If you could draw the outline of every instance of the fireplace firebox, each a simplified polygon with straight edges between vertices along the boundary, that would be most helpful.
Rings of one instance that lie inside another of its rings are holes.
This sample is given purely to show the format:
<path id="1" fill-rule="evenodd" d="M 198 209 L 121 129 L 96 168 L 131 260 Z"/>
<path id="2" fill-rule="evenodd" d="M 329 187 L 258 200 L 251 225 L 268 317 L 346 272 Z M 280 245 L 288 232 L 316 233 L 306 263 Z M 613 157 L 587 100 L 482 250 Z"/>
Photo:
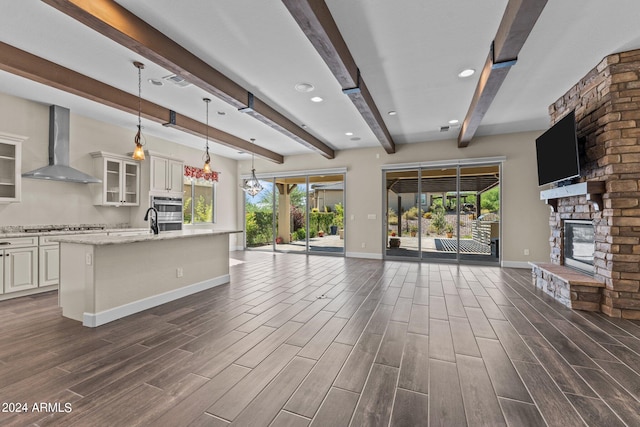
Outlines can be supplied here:
<path id="1" fill-rule="evenodd" d="M 563 244 L 564 264 L 568 267 L 581 271 L 590 275 L 594 275 L 594 241 L 595 235 L 593 223 L 591 221 L 571 220 L 564 220 L 564 235 Z"/>

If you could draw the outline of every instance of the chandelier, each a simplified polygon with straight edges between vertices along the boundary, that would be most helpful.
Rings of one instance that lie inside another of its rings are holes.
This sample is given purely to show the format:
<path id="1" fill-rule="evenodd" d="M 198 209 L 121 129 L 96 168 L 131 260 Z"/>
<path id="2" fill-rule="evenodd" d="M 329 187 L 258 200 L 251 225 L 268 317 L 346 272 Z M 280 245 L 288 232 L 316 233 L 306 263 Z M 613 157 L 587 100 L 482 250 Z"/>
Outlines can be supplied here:
<path id="1" fill-rule="evenodd" d="M 251 176 L 245 181 L 243 185 L 241 185 L 242 190 L 253 197 L 255 196 L 263 190 L 263 188 L 256 176 L 255 172 L 254 161 L 254 154 L 252 151 L 252 163 Z M 252 138 L 251 140 L 252 144 L 256 141 Z"/>

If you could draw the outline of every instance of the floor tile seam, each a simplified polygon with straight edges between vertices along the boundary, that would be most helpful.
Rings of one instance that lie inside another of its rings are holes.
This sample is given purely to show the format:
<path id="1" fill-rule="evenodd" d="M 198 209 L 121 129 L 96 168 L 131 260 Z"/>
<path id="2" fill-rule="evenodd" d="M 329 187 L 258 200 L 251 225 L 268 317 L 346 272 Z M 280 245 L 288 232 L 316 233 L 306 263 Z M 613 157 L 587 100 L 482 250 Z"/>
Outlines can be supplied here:
<path id="1" fill-rule="evenodd" d="M 242 409 L 237 415 L 234 420 L 239 417 L 263 392 L 266 388 L 276 380 L 282 373 L 293 361 L 297 356 L 297 352 L 255 395 Z M 224 397 L 230 391 L 249 375 L 254 372 L 256 368 L 249 368 L 251 372 L 248 372 L 222 396 L 215 402 L 213 402 L 205 412 L 222 419 L 227 421 L 231 423 L 233 420 L 227 420 L 227 419 L 209 412 L 207 411 L 218 401 Z M 235 363 L 235 361 L 224 368 L 226 369 L 230 366 L 234 365 L 245 369 L 248 367 Z"/>
<path id="2" fill-rule="evenodd" d="M 629 396 L 636 401 L 640 402 L 640 397 L 635 395 L 633 390 L 630 390 L 617 379 L 607 372 L 607 370 L 600 365 L 597 361 L 606 362 L 611 362 L 609 361 L 603 361 L 598 359 L 594 359 L 594 361 L 598 367 L 600 372 L 607 376 L 616 384 L 625 391 L 626 391 Z M 619 362 L 624 366 L 630 369 L 635 372 L 635 370 L 627 365 L 623 362 Z M 589 369 L 593 369 L 591 368 L 577 366 L 580 368 Z M 612 363 L 618 363 L 617 361 Z M 575 367 L 571 366 L 573 367 L 575 371 Z M 585 382 L 587 381 L 583 379 Z"/>
<path id="3" fill-rule="evenodd" d="M 398 371 L 392 399 L 391 404 L 389 420 L 388 426 L 390 426 L 393 418 L 396 400 L 397 394 L 397 390 L 398 392 L 402 367 L 405 355 L 405 350 L 407 346 L 407 341 L 406 337 L 408 332 L 405 328 L 404 337 L 405 335 L 404 344 L 402 350 L 399 366 L 397 367 Z M 377 357 L 377 353 L 374 359 L 374 364 Z M 391 321 L 389 320 L 387 324 L 388 329 L 388 323 Z M 385 335 L 383 335 L 383 341 Z M 382 339 L 381 342 L 382 345 Z"/>
<path id="4" fill-rule="evenodd" d="M 522 361 L 516 361 L 519 363 L 530 365 L 539 365 L 545 372 L 555 387 L 564 398 L 567 404 L 575 411 L 579 418 L 585 422 L 585 426 L 589 424 L 585 421 L 580 412 L 567 397 L 567 394 L 555 380 L 549 372 L 549 370 L 538 358 L 534 352 L 533 356 L 539 361 L 537 363 Z M 521 381 L 524 385 L 542 417 L 545 421 L 549 425 L 545 417 L 545 415 L 539 406 L 534 396 L 520 374 L 520 373 L 514 363 L 516 371 L 520 377 Z M 595 395 L 599 397 L 604 403 L 604 400 L 591 386 L 583 377 L 576 372 L 572 365 L 567 363 L 585 383 L 587 387 L 591 388 Z M 584 368 L 588 370 L 592 368 Z"/>
<path id="5" fill-rule="evenodd" d="M 309 421 L 309 425 L 311 422 L 312 418 L 310 418 L 304 415 L 296 413 L 296 412 L 290 410 L 282 409 L 281 409 L 279 413 L 282 412 L 283 412 L 294 415 L 295 416 L 303 418 Z M 277 427 L 272 422 L 269 426 Z"/>
<path id="6" fill-rule="evenodd" d="M 372 372 L 375 365 L 386 366 L 382 364 L 376 363 L 375 360 L 379 351 L 380 346 L 379 346 L 370 367 L 366 378 L 361 391 L 359 393 L 358 399 L 355 406 L 351 416 L 350 422 L 349 422 L 348 426 L 351 427 L 354 420 L 356 412 L 364 394 L 364 391 L 369 381 Z M 396 381 L 396 386 L 394 389 L 394 398 L 392 401 L 392 408 L 394 402 L 397 389 L 397 385 L 399 377 L 400 368 L 394 368 L 398 370 Z M 391 409 L 389 420 L 389 422 L 391 421 L 392 411 Z M 358 425 L 353 427 L 359 427 Z M 351 390 L 346 390 L 350 391 L 354 392 Z"/>
<path id="7" fill-rule="evenodd" d="M 516 362 L 528 364 L 537 365 L 541 366 L 544 371 L 548 375 L 552 382 L 558 390 L 565 398 L 567 402 L 576 412 L 580 416 L 577 409 L 573 405 L 571 401 L 567 398 L 560 386 L 549 372 L 547 368 L 540 360 L 536 354 L 531 348 L 527 342 L 523 339 L 521 334 L 517 330 L 511 321 L 510 321 L 506 315 L 508 324 L 514 329 L 514 330 L 523 343 L 528 349 L 537 361 L 537 363 L 535 363 L 524 361 L 518 361 Z M 512 359 L 509 355 L 504 346 L 497 333 L 498 341 L 512 364 L 513 367 L 519 377 L 521 382 L 524 386 L 535 405 L 538 411 L 548 425 L 548 423 L 542 411 L 531 392 L 530 388 L 524 380 L 522 376 L 517 368 L 515 364 L 516 360 Z M 526 315 L 524 315 L 518 307 L 514 305 L 516 309 L 520 314 L 525 319 L 540 333 L 540 336 L 548 342 L 547 338 L 543 335 L 537 327 L 532 323 L 530 321 Z M 549 343 L 549 348 L 556 352 L 567 364 L 569 366 L 571 366 L 557 350 Z M 544 318 L 535 307 L 531 306 L 532 309 L 534 310 Z M 506 285 L 513 289 L 510 283 L 506 283 Z M 505 295 L 511 303 L 511 297 Z M 522 298 L 524 302 L 530 305 L 528 301 Z M 585 381 L 586 385 L 591 388 L 589 384 Z M 555 328 L 552 324 L 547 321 L 551 326 Z M 574 342 L 570 340 L 572 343 Z M 579 376 L 581 379 L 583 378 Z M 504 416 L 504 410 L 503 413 Z"/>
<path id="8" fill-rule="evenodd" d="M 281 410 L 286 410 L 284 409 L 295 394 L 302 386 L 302 385 L 311 374 L 313 370 L 317 365 L 321 359 L 326 353 L 331 345 L 329 345 L 325 350 L 321 356 L 316 360 L 308 357 L 300 356 L 297 354 L 293 357 L 300 357 L 298 358 L 309 360 L 314 362 L 314 365 L 300 382 L 296 388 L 291 394 L 287 400 L 282 406 Z M 344 360 L 340 368 L 333 379 L 329 388 L 329 389 L 323 398 L 321 403 L 315 411 L 314 416 L 315 416 L 322 406 L 328 395 L 335 381 L 338 377 L 355 346 L 351 346 L 351 350 Z M 299 414 L 291 410 L 287 410 L 287 411 L 295 414 L 309 419 L 313 419 L 314 417 L 310 418 L 305 415 Z"/>
<path id="9" fill-rule="evenodd" d="M 546 324 L 555 330 L 565 339 L 581 351 L 587 358 L 595 363 L 594 359 L 589 356 L 582 348 L 580 345 L 575 342 L 546 318 L 546 316 L 524 298 L 519 298 L 548 323 Z M 548 348 L 552 350 L 569 366 L 573 366 L 552 344 L 542 331 L 521 311 L 521 309 L 514 304 L 514 308 L 518 311 L 523 318 L 527 320 L 532 327 L 539 333 L 540 337 L 548 343 Z M 529 344 L 522 338 L 523 336 L 517 330 L 511 321 L 507 317 L 507 321 L 542 366 L 544 366 L 536 355 Z M 591 339 L 585 332 L 575 326 L 574 326 L 578 331 L 584 334 L 587 339 Z M 601 345 L 596 341 L 592 340 L 596 345 L 600 346 L 603 350 L 607 351 L 606 348 Z M 572 325 L 574 324 L 568 319 L 564 319 Z M 512 301 L 512 297 L 506 297 L 511 301 Z M 512 286 L 508 282 L 507 286 Z"/>

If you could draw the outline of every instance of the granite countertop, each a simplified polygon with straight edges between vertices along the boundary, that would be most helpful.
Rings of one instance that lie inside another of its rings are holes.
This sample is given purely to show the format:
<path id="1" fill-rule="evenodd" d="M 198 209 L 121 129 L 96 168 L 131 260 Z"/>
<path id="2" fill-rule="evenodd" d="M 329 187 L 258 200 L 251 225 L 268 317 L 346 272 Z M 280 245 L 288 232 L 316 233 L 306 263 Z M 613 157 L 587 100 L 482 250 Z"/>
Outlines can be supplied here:
<path id="1" fill-rule="evenodd" d="M 62 243 L 68 243 L 83 244 L 99 246 L 105 245 L 124 244 L 139 242 L 188 238 L 205 236 L 210 235 L 212 236 L 236 233 L 241 233 L 243 230 L 223 230 L 201 229 L 186 229 L 188 230 L 170 231 L 164 231 L 156 235 L 152 234 L 144 234 L 124 236 L 106 235 L 108 236 L 93 236 L 89 234 L 72 236 L 62 236 L 50 240 L 55 241 Z"/>
<path id="2" fill-rule="evenodd" d="M 111 228 L 107 229 L 79 230 L 60 230 L 50 231 L 28 232 L 0 232 L 0 239 L 5 238 L 13 238 L 22 237 L 41 236 L 72 235 L 87 235 L 99 233 L 105 233 L 136 232 L 141 232 L 148 231 L 148 228 Z"/>

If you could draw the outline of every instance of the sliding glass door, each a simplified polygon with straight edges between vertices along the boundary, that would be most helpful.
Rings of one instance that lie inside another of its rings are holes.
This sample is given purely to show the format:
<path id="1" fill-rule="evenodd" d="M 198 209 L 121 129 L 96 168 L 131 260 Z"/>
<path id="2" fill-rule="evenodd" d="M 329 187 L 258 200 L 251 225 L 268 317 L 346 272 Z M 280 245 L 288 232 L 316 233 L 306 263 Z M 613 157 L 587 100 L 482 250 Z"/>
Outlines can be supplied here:
<path id="1" fill-rule="evenodd" d="M 254 197 L 244 192 L 245 208 L 245 226 L 246 248 L 263 248 L 272 249 L 274 232 L 273 225 L 274 210 L 273 183 L 271 180 L 260 180 L 263 190 Z"/>
<path id="2" fill-rule="evenodd" d="M 425 225 L 425 237 L 422 249 L 422 259 L 454 260 L 457 258 L 459 237 L 458 226 L 458 209 L 459 201 L 457 189 L 457 168 L 442 168 L 422 168 L 421 189 L 421 210 Z"/>
<path id="3" fill-rule="evenodd" d="M 387 236 L 386 254 L 392 256 L 416 258 L 420 256 L 421 237 L 424 230 L 420 213 L 420 200 L 418 187 L 419 179 L 419 169 L 388 172 L 386 176 L 387 221 L 388 225 L 386 232 Z"/>
<path id="4" fill-rule="evenodd" d="M 308 177 L 309 187 L 309 198 L 308 211 L 309 225 L 308 229 L 309 245 L 309 250 L 314 253 L 329 253 L 344 254 L 344 175 L 338 175 L 312 175 Z"/>
<path id="5" fill-rule="evenodd" d="M 275 177 L 275 184 L 278 202 L 280 207 L 277 211 L 278 213 L 275 220 L 277 230 L 276 239 L 276 250 L 288 252 L 307 252 L 307 246 L 306 232 L 307 218 L 306 212 L 307 208 L 307 188 L 306 177 Z"/>
<path id="6" fill-rule="evenodd" d="M 500 249 L 500 171 L 497 165 L 466 167 L 460 169 L 460 185 L 465 201 L 460 209 L 461 221 L 464 225 L 464 240 L 460 250 L 460 259 L 465 260 L 495 262 L 499 261 Z"/>
<path id="7" fill-rule="evenodd" d="M 384 232 L 386 239 L 385 257 L 406 259 L 417 258 L 428 261 L 497 263 L 499 259 L 500 225 L 500 163 L 491 164 L 422 166 L 417 168 L 397 169 L 384 171 L 386 221 Z"/>
<path id="8" fill-rule="evenodd" d="M 345 172 L 337 173 L 333 172 L 302 175 L 290 175 L 278 176 L 260 181 L 265 189 L 255 200 L 246 195 L 245 200 L 247 248 L 288 252 L 307 253 L 344 254 L 344 209 L 345 203 L 344 190 Z"/>

